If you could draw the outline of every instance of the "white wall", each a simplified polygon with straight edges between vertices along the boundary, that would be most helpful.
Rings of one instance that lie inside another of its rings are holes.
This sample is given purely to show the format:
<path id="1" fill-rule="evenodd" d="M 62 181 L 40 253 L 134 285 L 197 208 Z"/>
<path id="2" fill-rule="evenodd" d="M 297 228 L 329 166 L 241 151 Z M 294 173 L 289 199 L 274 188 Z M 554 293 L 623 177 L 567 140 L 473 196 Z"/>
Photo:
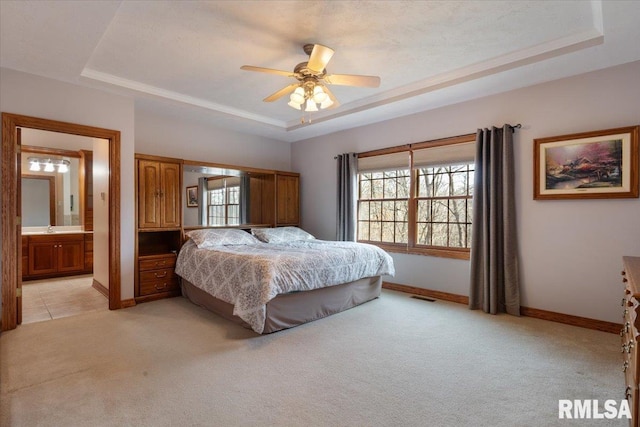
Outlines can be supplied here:
<path id="1" fill-rule="evenodd" d="M 290 170 L 290 143 L 217 128 L 197 121 L 191 121 L 179 118 L 150 113 L 136 109 L 135 127 L 136 153 L 173 157 L 182 159 L 268 169 L 274 169 L 286 171 Z"/>
<path id="2" fill-rule="evenodd" d="M 0 111 L 116 130 L 121 131 L 121 236 L 121 299 L 133 299 L 134 218 L 134 103 L 132 99 L 98 90 L 2 68 L 0 72 Z"/>
<path id="3" fill-rule="evenodd" d="M 108 140 L 97 138 L 92 138 L 92 147 L 93 155 L 92 159 L 93 183 L 93 221 L 94 225 L 93 236 L 94 240 L 93 245 L 93 279 L 106 288 L 110 288 L 109 278 L 110 266 L 108 262 L 109 252 L 109 221 L 109 144 Z"/>
<path id="4" fill-rule="evenodd" d="M 335 237 L 336 187 L 336 169 L 334 155 L 346 152 L 357 152 L 476 132 L 476 128 L 522 123 L 524 128 L 515 132 L 515 146 L 517 214 L 521 263 L 522 306 L 620 323 L 622 286 L 620 282 L 621 256 L 626 255 L 640 255 L 640 199 L 533 201 L 533 139 L 545 137 L 640 124 L 640 61 L 625 65 L 496 95 L 388 121 L 299 142 L 292 144 L 292 167 L 301 173 L 302 226 L 320 238 L 331 239 Z M 396 277 L 389 281 L 468 296 L 469 262 L 416 255 L 392 254 L 396 264 Z"/>
<path id="5" fill-rule="evenodd" d="M 133 99 L 100 90 L 58 81 L 13 70 L 0 68 L 0 111 L 121 131 L 121 237 L 121 299 L 134 298 L 134 239 L 135 233 L 134 152 L 141 153 L 270 169 L 290 170 L 290 143 L 220 129 L 201 123 L 142 112 L 136 112 Z M 94 259 L 99 256 L 101 235 L 106 237 L 106 230 L 96 230 L 94 234 Z M 95 194 L 100 202 L 100 190 Z M 101 280 L 102 285 L 109 285 Z"/>
<path id="6" fill-rule="evenodd" d="M 183 226 L 196 226 L 200 224 L 198 212 L 199 212 L 199 207 L 187 207 L 186 203 L 182 203 L 183 215 Z M 189 172 L 185 171 L 183 174 L 183 182 L 182 189 L 183 201 L 186 196 L 186 188 L 189 187 L 198 185 L 198 179 L 202 177 L 211 176 L 205 173 L 193 172 Z M 203 204 L 203 201 L 199 199 L 199 204 Z"/>

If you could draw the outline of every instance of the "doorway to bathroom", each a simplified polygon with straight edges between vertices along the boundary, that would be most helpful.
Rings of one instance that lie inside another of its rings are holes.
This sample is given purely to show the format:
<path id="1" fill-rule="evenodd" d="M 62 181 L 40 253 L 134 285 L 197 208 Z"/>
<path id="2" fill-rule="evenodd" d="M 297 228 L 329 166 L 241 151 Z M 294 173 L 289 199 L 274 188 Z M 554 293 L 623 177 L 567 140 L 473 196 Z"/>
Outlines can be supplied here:
<path id="1" fill-rule="evenodd" d="M 2 330 L 12 329 L 22 322 L 22 308 L 23 297 L 22 280 L 25 254 L 23 244 L 21 189 L 22 149 L 21 132 L 31 129 L 75 136 L 80 136 L 107 141 L 101 146 L 102 154 L 98 156 L 94 148 L 93 178 L 95 182 L 98 173 L 105 184 L 106 191 L 101 191 L 93 198 L 103 205 L 103 217 L 100 219 L 94 202 L 94 229 L 92 235 L 92 242 L 95 262 L 93 263 L 92 290 L 108 295 L 108 309 L 117 309 L 121 307 L 120 284 L 120 132 L 118 131 L 7 113 L 2 113 L 3 130 L 2 137 L 3 154 L 2 159 L 3 180 L 2 197 L 4 206 L 10 209 L 2 209 Z M 62 261 L 63 269 L 67 267 L 68 260 L 76 257 L 68 254 L 80 253 L 75 249 L 68 250 L 66 243 L 63 243 L 64 250 L 56 253 L 52 258 L 54 263 Z M 98 286 L 94 286 L 99 270 L 104 272 L 104 277 Z M 33 280 L 54 279 L 66 276 L 42 277 L 31 276 Z M 104 159 L 103 163 L 97 168 L 96 158 Z M 61 240 L 67 239 L 62 237 L 68 230 L 59 230 Z M 51 250 L 58 250 L 57 244 L 53 243 Z M 73 275 L 82 275 L 83 272 L 74 271 Z M 27 275 L 30 267 L 27 263 Z M 37 230 L 32 230 L 35 237 Z M 38 260 L 47 259 L 39 256 Z M 31 253 L 27 250 L 26 257 Z"/>

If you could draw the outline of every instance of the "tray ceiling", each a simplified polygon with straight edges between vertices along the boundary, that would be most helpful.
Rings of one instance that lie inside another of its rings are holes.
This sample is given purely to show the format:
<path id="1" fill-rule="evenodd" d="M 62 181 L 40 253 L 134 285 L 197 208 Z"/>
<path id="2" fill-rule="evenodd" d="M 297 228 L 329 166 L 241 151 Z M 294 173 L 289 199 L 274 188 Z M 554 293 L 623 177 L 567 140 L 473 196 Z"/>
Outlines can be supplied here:
<path id="1" fill-rule="evenodd" d="M 0 66 L 80 84 L 106 88 L 136 98 L 136 108 L 207 122 L 214 125 L 286 141 L 295 141 L 470 99 L 640 59 L 638 19 L 640 15 L 640 2 L 594 1 L 243 1 L 86 1 L 1 1 Z M 287 106 L 288 96 L 273 103 L 262 103 L 262 99 L 296 80 L 285 77 L 239 70 L 242 64 L 286 70 L 307 59 L 301 47 L 307 43 L 319 43 L 333 48 L 336 52 L 327 69 L 331 73 L 380 75 L 380 88 L 330 87 L 341 103 L 339 108 L 304 114 Z"/>

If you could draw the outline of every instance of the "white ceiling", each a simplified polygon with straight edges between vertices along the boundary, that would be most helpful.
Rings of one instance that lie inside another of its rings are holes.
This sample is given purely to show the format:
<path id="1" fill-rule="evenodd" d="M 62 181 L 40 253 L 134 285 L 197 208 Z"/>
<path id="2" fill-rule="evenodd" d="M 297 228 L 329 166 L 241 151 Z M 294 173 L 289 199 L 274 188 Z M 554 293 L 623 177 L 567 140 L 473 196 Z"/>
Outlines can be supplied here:
<path id="1" fill-rule="evenodd" d="M 205 122 L 218 126 L 286 141 L 294 141 L 409 114 L 487 95 L 629 62 L 640 60 L 640 1 L 21 1 L 1 0 L 0 5 L 0 66 L 74 83 L 103 88 L 135 97 L 137 109 Z M 296 80 L 281 76 L 239 70 L 242 64 L 292 71 L 295 65 L 308 59 L 301 47 L 307 43 L 319 43 L 333 48 L 336 52 L 327 67 L 328 73 L 380 75 L 380 88 L 330 87 L 342 105 L 334 109 L 304 115 L 307 123 L 301 124 L 302 113 L 287 106 L 288 96 L 273 103 L 263 103 L 262 99 Z"/>

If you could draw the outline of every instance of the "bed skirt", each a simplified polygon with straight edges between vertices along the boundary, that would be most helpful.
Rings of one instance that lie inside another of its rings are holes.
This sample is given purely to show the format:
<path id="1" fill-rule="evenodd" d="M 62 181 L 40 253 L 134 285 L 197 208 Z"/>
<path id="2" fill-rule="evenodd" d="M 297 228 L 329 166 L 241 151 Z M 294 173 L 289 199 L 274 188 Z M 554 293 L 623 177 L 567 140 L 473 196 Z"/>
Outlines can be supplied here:
<path id="1" fill-rule="evenodd" d="M 288 293 L 279 295 L 267 303 L 265 324 L 263 333 L 269 333 L 292 327 L 328 316 L 348 309 L 374 299 L 380 295 L 382 280 L 380 276 L 376 276 L 338 285 L 306 291 Z M 182 279 L 182 295 L 194 303 L 223 317 L 250 329 L 249 325 L 243 320 L 237 316 L 233 315 L 233 305 L 212 296 L 184 279 Z"/>

